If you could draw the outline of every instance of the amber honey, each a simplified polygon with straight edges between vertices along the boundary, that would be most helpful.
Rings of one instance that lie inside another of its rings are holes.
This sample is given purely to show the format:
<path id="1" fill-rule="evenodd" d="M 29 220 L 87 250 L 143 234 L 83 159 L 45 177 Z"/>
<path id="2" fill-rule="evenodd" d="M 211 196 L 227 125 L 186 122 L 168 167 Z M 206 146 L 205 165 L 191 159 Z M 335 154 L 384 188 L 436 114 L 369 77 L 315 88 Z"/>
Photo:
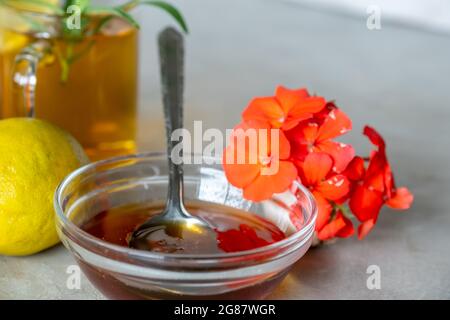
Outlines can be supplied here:
<path id="1" fill-rule="evenodd" d="M 208 242 L 193 246 L 191 241 L 183 250 L 174 253 L 179 254 L 220 254 L 255 249 L 285 239 L 285 234 L 273 223 L 248 212 L 221 205 L 202 202 L 189 202 L 186 206 L 190 213 L 207 221 L 214 229 L 216 234 L 214 238 L 197 238 Z M 254 299 L 261 299 L 267 297 L 285 276 L 289 270 L 288 268 L 278 273 L 269 276 L 264 274 L 247 280 L 254 284 L 246 286 L 230 284 L 231 291 L 215 294 L 186 295 L 169 290 L 160 290 L 159 285 L 155 285 L 154 289 L 141 289 L 122 280 L 115 274 L 89 264 L 82 259 L 77 259 L 83 271 L 92 283 L 104 294 L 109 298 L 116 299 Z M 128 247 L 129 234 L 149 218 L 163 210 L 163 204 L 143 206 L 128 206 L 100 212 L 82 225 L 82 229 L 92 235 L 105 241 L 121 246 Z M 181 264 L 179 268 L 184 268 Z"/>
<path id="2" fill-rule="evenodd" d="M 37 71 L 37 83 L 35 99 L 35 113 L 36 117 L 48 120 L 70 132 L 83 146 L 92 160 L 102 159 L 115 155 L 133 153 L 135 150 L 137 105 L 138 31 L 120 20 L 114 20 L 99 33 L 92 36 L 86 36 L 69 49 L 77 53 L 77 57 L 70 66 L 67 79 L 62 79 L 62 68 L 58 58 L 68 50 L 67 40 L 55 38 L 47 40 L 51 49 L 40 62 Z M 25 116 L 26 112 L 20 93 L 12 84 L 14 59 L 23 48 L 40 39 L 32 34 L 24 34 L 0 25 L 0 118 Z"/>
<path id="3" fill-rule="evenodd" d="M 211 232 L 185 232 L 187 239 L 176 239 L 164 234 L 163 230 L 154 236 L 160 241 L 158 249 L 152 250 L 158 252 L 183 254 L 211 254 L 229 252 L 235 252 L 254 249 L 285 239 L 284 233 L 274 224 L 256 215 L 240 210 L 221 205 L 202 202 L 194 202 L 187 205 L 187 209 L 191 214 L 200 218 L 205 221 L 212 227 Z M 161 205 L 156 206 L 134 206 L 117 208 L 99 213 L 81 227 L 93 236 L 109 242 L 123 246 L 127 246 L 132 232 L 149 218 L 156 214 L 161 213 L 165 208 Z M 181 228 L 189 228 L 189 226 L 181 226 Z"/>

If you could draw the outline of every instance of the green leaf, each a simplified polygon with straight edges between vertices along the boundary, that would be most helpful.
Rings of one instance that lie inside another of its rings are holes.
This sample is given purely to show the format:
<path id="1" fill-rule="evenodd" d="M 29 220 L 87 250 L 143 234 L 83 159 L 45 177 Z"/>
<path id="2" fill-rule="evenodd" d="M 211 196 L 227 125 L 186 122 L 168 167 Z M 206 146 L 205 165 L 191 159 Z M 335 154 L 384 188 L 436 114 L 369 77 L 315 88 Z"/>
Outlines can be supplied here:
<path id="1" fill-rule="evenodd" d="M 89 0 L 66 0 L 64 6 L 64 11 L 67 12 L 67 8 L 73 5 L 75 5 L 79 7 L 81 11 L 82 14 L 89 5 L 90 5 L 91 1 Z"/>
<path id="2" fill-rule="evenodd" d="M 120 8 L 114 8 L 118 15 L 130 23 L 134 27 L 139 29 L 140 26 L 139 25 L 137 21 L 128 13 Z"/>
<path id="3" fill-rule="evenodd" d="M 164 1 L 157 1 L 137 0 L 133 0 L 121 6 L 120 6 L 124 11 L 128 11 L 135 7 L 139 5 L 144 5 L 153 6 L 161 9 L 167 13 L 174 18 L 183 30 L 187 33 L 189 32 L 188 27 L 183 17 L 177 8 L 170 4 Z"/>
<path id="4" fill-rule="evenodd" d="M 139 24 L 137 22 L 130 14 L 125 11 L 120 7 L 106 7 L 90 6 L 85 9 L 85 14 L 90 15 L 112 16 L 120 17 L 129 23 L 136 28 L 139 28 Z"/>

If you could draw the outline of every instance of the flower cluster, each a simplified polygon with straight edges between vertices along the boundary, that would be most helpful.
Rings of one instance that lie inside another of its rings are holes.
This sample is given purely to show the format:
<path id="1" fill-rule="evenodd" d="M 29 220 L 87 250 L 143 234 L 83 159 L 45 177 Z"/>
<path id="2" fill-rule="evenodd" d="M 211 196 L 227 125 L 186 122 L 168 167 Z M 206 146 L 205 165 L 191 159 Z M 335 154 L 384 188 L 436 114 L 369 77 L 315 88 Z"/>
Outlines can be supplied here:
<path id="1" fill-rule="evenodd" d="M 395 209 L 408 209 L 413 201 L 413 196 L 406 187 L 397 188 L 386 154 L 386 144 L 382 137 L 372 128 L 366 125 L 364 132 L 375 148 L 368 157 L 356 156 L 353 146 L 334 140 L 352 129 L 352 123 L 349 117 L 332 102 L 327 102 L 324 98 L 310 95 L 306 89 L 292 90 L 279 86 L 274 97 L 259 97 L 252 100 L 242 115 L 242 122 L 235 127 L 228 146 L 224 152 L 223 167 L 228 180 L 233 185 L 242 189 L 245 198 L 254 201 L 262 201 L 268 199 L 275 193 L 280 193 L 288 190 L 296 179 L 311 191 L 317 201 L 318 215 L 316 226 L 316 235 L 321 240 L 326 240 L 336 237 L 349 237 L 355 233 L 353 221 L 358 220 L 358 238 L 363 239 L 376 223 L 381 208 L 385 205 Z M 256 148 L 250 148 L 250 131 L 255 132 Z M 278 169 L 272 174 L 264 174 L 264 170 L 273 165 Z M 240 135 L 244 137 L 244 148 L 239 148 Z M 295 215 L 290 216 L 294 225 L 299 225 Z M 275 136 L 264 134 L 268 130 L 277 132 Z"/>

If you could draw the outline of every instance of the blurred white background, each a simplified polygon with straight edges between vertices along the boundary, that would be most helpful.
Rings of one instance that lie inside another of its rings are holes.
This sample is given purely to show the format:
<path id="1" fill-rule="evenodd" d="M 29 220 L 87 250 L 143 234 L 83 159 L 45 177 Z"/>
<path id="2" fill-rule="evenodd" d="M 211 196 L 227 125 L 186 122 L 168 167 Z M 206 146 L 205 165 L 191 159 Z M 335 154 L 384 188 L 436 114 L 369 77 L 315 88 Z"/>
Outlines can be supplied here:
<path id="1" fill-rule="evenodd" d="M 381 10 L 382 18 L 392 22 L 400 23 L 433 31 L 441 31 L 450 32 L 450 0 L 284 0 L 286 1 L 300 3 L 312 7 L 316 7 L 321 9 L 337 11 L 344 13 L 355 15 L 367 15 L 366 11 L 369 6 L 375 5 L 379 6 Z"/>

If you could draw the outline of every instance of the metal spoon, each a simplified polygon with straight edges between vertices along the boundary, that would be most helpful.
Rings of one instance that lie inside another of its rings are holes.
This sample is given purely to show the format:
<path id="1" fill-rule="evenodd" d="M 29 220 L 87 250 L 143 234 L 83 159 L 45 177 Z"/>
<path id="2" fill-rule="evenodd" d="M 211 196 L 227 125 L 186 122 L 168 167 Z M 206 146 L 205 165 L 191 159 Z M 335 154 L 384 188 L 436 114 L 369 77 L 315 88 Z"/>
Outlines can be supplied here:
<path id="1" fill-rule="evenodd" d="M 167 28 L 159 34 L 159 47 L 162 88 L 168 154 L 169 176 L 168 197 L 164 211 L 152 217 L 134 231 L 129 241 L 129 246 L 134 248 L 155 251 L 177 252 L 182 250 L 186 243 L 182 243 L 184 239 L 194 239 L 196 235 L 209 234 L 214 230 L 204 221 L 191 215 L 184 206 L 183 191 L 183 170 L 182 161 L 174 161 L 182 159 L 172 159 L 172 150 L 178 142 L 171 140 L 172 131 L 183 127 L 182 120 L 183 89 L 184 71 L 183 73 L 184 51 L 183 36 L 173 28 Z"/>

